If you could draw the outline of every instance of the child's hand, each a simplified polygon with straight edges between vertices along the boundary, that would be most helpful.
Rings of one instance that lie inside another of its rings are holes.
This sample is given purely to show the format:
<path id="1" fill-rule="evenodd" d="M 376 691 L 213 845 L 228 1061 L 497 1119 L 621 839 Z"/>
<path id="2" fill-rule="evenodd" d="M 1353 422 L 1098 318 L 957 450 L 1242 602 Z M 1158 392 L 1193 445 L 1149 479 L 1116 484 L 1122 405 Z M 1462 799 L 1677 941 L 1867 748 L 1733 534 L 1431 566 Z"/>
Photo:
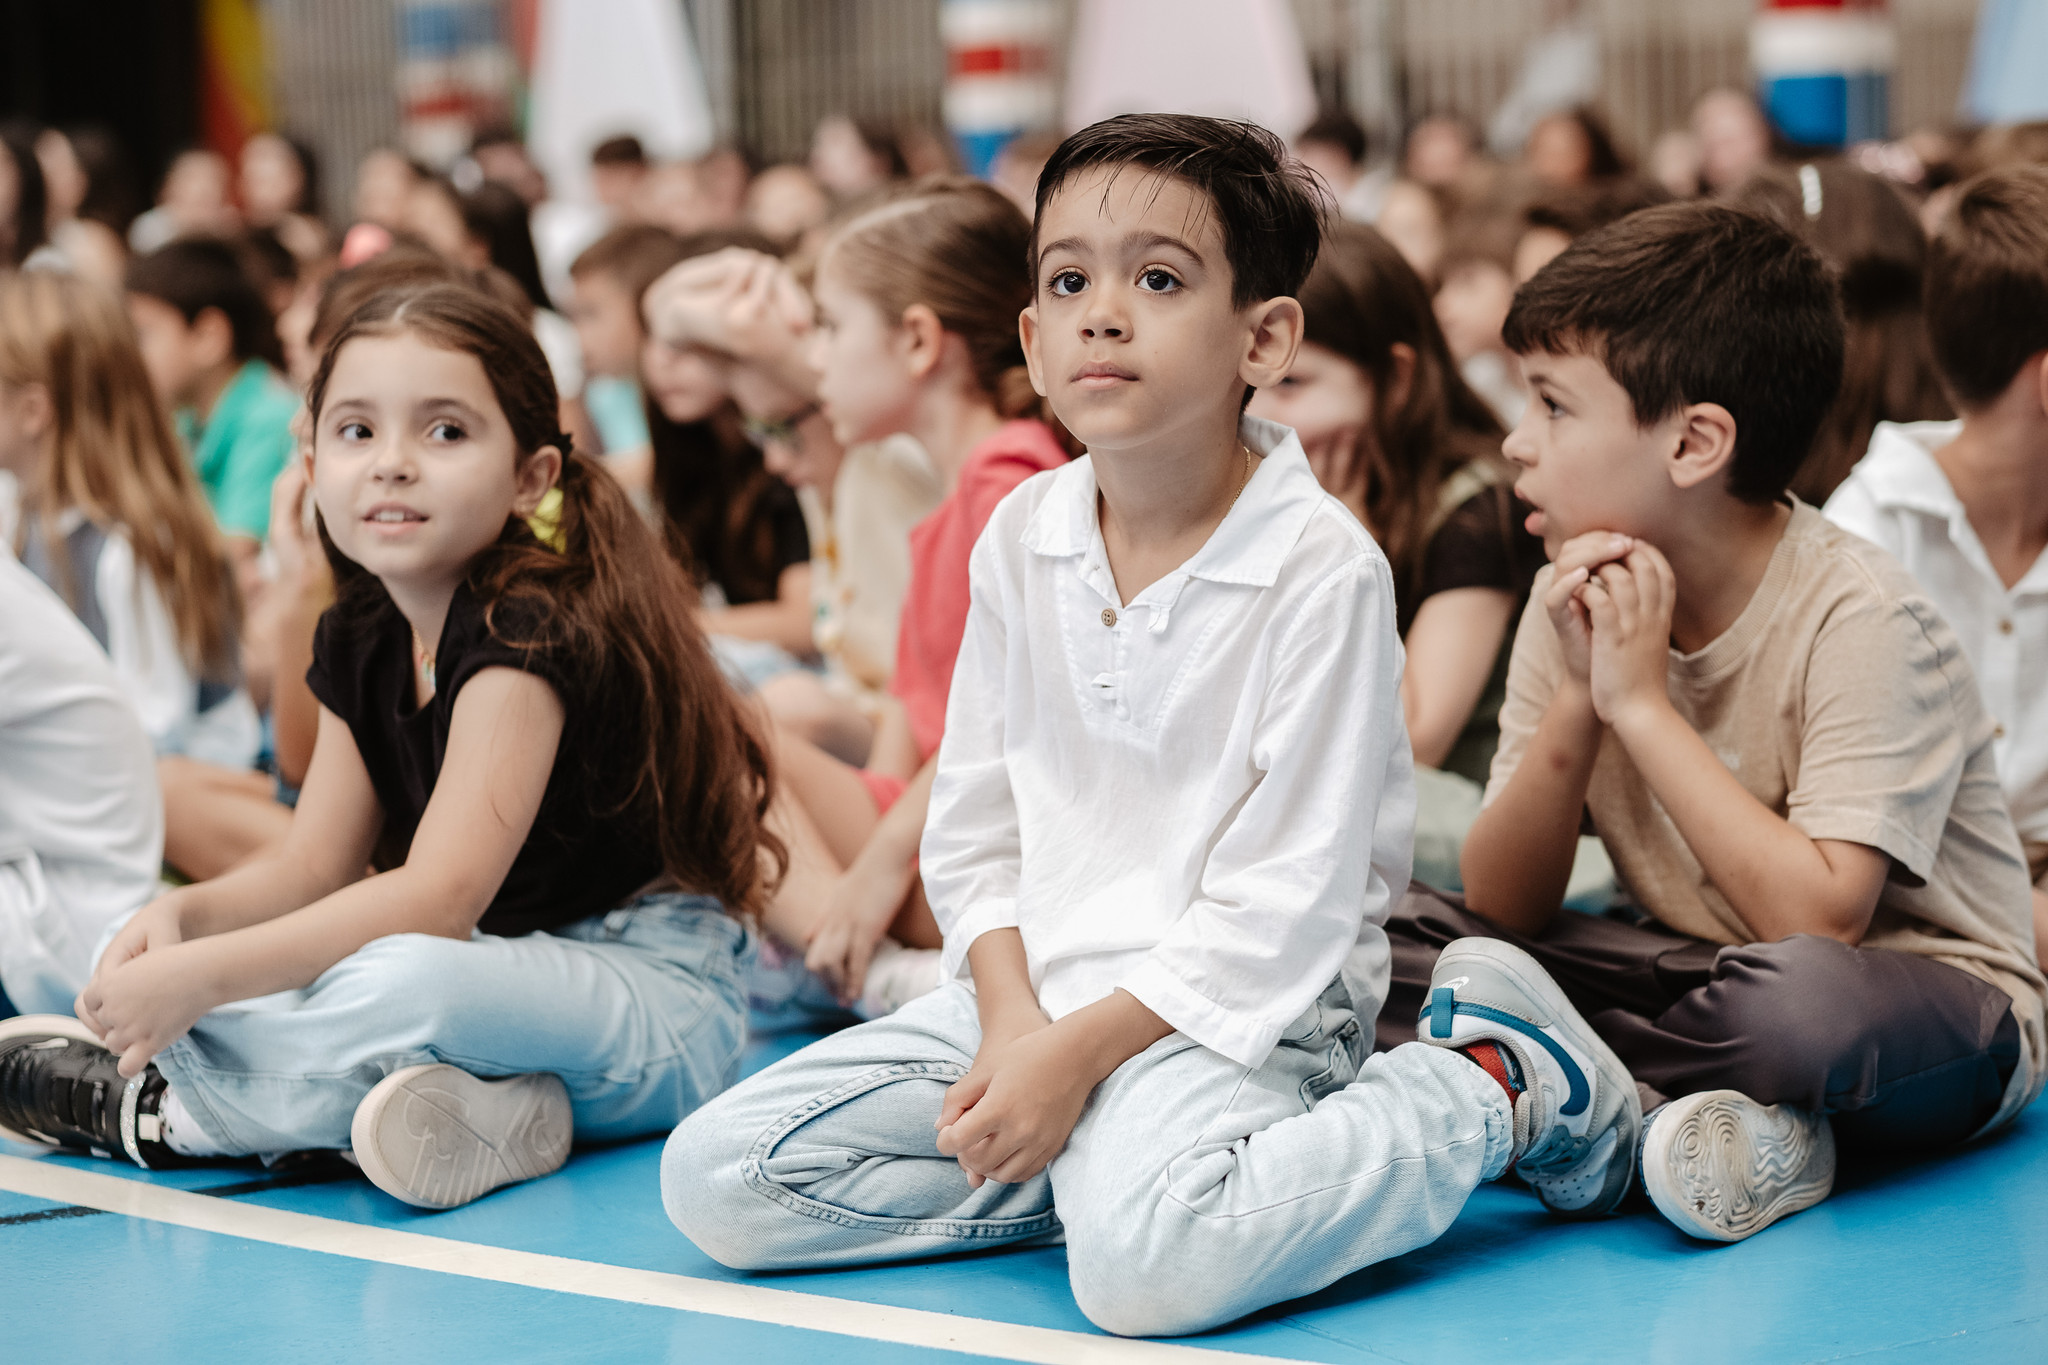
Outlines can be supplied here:
<path id="1" fill-rule="evenodd" d="M 184 936 L 181 913 L 182 891 L 173 891 L 154 900 L 133 916 L 111 941 L 94 969 L 94 980 L 100 979 L 128 961 L 148 951 L 160 949 L 183 942 Z"/>
<path id="2" fill-rule="evenodd" d="M 858 1000 L 864 988 L 865 976 L 876 949 L 903 906 L 914 878 L 914 869 L 906 869 L 903 875 L 879 874 L 858 861 L 836 880 L 805 945 L 805 967 L 825 978 L 844 1005 Z"/>
<path id="3" fill-rule="evenodd" d="M 956 1158 L 976 1189 L 986 1181 L 1018 1184 L 1039 1174 L 1063 1149 L 1099 1079 L 1074 1060 L 1065 1032 L 1047 1025 L 1004 1040 L 985 1039 L 971 1071 L 947 1091 L 937 1139 L 939 1153 Z"/>
<path id="4" fill-rule="evenodd" d="M 95 978 L 79 996 L 76 1015 L 99 1037 L 103 1045 L 120 1056 L 119 1075 L 130 1078 L 140 1074 L 153 1057 L 188 1032 L 192 1025 L 218 1003 L 204 986 L 205 976 L 194 952 L 197 944 L 183 944 L 147 952 Z"/>
<path id="5" fill-rule="evenodd" d="M 1638 541 L 1623 562 L 1603 564 L 1579 590 L 1579 600 L 1591 627 L 1590 689 L 1596 716 L 1612 728 L 1628 711 L 1646 705 L 1669 706 L 1668 653 L 1676 593 L 1675 578 L 1667 560 L 1649 543 Z"/>
<path id="6" fill-rule="evenodd" d="M 1584 687 L 1589 684 L 1592 642 L 1590 626 L 1580 592 L 1595 570 L 1628 554 L 1635 543 L 1630 537 L 1607 531 L 1593 531 L 1574 537 L 1562 546 L 1555 561 L 1552 580 L 1545 596 L 1545 607 L 1562 648 L 1568 675 Z"/>

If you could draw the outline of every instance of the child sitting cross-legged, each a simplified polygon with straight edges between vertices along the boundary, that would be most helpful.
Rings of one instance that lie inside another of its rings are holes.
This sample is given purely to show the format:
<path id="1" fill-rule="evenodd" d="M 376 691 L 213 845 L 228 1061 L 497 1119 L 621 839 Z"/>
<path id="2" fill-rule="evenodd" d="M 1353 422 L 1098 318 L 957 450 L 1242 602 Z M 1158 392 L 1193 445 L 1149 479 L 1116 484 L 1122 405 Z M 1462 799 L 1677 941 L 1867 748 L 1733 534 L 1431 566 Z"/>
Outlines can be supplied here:
<path id="1" fill-rule="evenodd" d="M 2042 1087 L 2043 977 L 2035 963 L 2027 870 L 1994 764 L 1994 727 L 1955 634 L 1897 561 L 1784 494 L 1833 398 L 1842 368 L 1844 323 L 1822 260 L 1781 225 L 1724 206 L 1691 204 L 1648 209 L 1581 238 L 1521 288 L 1505 326 L 1534 398 L 1504 446 L 1552 563 L 1539 577 L 1518 631 L 1487 802 L 1463 849 L 1464 906 L 1418 889 L 1393 916 L 1396 991 L 1379 1033 L 1390 1044 L 1419 1009 L 1425 1037 L 1440 1030 L 1429 972 L 1435 946 L 1479 933 L 1517 943 L 1550 971 L 1644 1088 L 1649 1114 L 1640 1164 L 1651 1201 L 1685 1233 L 1732 1242 L 1827 1196 L 1841 1146 L 1893 1150 L 1948 1146 L 2007 1121 Z M 1583 816 L 1588 814 L 1641 913 L 1636 923 L 1558 910 Z"/>
<path id="2" fill-rule="evenodd" d="M 1323 491 L 1291 430 L 1241 413 L 1249 392 L 1287 375 L 1304 332 L 1298 290 L 1318 251 L 1319 208 L 1307 177 L 1272 135 L 1252 126 L 1185 116 L 1126 116 L 1089 127 L 1059 146 L 1039 179 L 1023 340 L 1033 381 L 1089 455 L 1026 480 L 997 506 L 971 555 L 970 599 L 922 841 L 922 878 L 945 941 L 941 987 L 886 1017 L 832 1036 L 748 1080 L 677 1128 L 664 1157 L 663 1197 L 678 1227 L 722 1263 L 754 1269 L 836 1266 L 1064 1240 L 1079 1307 L 1118 1334 L 1192 1333 L 1310 1290 L 1441 1235 L 1478 1184 L 1517 1165 L 1554 1208 L 1602 1212 L 1628 1190 L 1640 1114 L 1632 1081 L 1537 966 L 1506 944 L 1445 952 L 1435 1042 L 1366 1056 L 1387 957 L 1381 918 L 1406 881 L 1415 791 L 1402 713 L 1394 585 L 1386 559 L 1344 505 Z"/>
<path id="3" fill-rule="evenodd" d="M 469 287 L 436 285 L 375 295 L 332 338 L 306 398 L 313 433 L 306 461 L 337 585 L 337 603 L 321 619 L 308 681 L 320 704 L 318 742 L 283 846 L 220 877 L 163 895 L 113 932 L 70 1018 L 31 1015 L 0 1025 L 0 1135 L 166 1167 L 206 1158 L 345 1148 L 385 1192 L 420 1207 L 449 1207 L 560 1166 L 573 1138 L 616 1139 L 665 1129 L 733 1078 L 743 1037 L 743 975 L 753 949 L 741 916 L 758 909 L 780 849 L 766 831 L 767 757 L 693 621 L 687 585 L 608 473 L 568 447 L 546 361 L 522 317 Z M 561 498 L 541 540 L 530 520 L 553 487 Z"/>

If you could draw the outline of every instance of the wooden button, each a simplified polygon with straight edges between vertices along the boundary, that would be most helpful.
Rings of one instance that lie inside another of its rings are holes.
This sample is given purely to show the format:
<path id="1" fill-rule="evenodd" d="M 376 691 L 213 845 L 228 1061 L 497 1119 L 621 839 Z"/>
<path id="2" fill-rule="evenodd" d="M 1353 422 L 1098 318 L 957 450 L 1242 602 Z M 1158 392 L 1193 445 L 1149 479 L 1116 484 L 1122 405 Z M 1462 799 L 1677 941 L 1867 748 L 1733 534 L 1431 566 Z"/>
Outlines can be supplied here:
<path id="1" fill-rule="evenodd" d="M 2009 635 L 2013 633 L 2014 625 L 2010 619 L 2000 620 L 1999 627 L 2001 634 Z"/>
<path id="2" fill-rule="evenodd" d="M 2005 727 L 2001 724 L 1997 724 L 1994 729 L 1994 738 L 2002 740 L 2005 736 L 2006 732 Z"/>
<path id="3" fill-rule="evenodd" d="M 1101 620 L 1105 627 L 1115 627 L 1118 617 L 1114 609 L 1105 607 L 1101 613 Z"/>

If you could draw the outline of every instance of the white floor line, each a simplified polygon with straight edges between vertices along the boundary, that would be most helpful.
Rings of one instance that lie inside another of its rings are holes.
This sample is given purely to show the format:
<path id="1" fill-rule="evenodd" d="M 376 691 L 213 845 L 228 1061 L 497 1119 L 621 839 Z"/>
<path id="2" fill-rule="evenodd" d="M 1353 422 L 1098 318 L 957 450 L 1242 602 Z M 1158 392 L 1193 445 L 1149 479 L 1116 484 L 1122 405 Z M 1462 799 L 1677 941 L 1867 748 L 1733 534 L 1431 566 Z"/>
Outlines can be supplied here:
<path id="1" fill-rule="evenodd" d="M 465 1242 L 264 1207 L 84 1170 L 52 1161 L 0 1155 L 0 1190 L 182 1227 L 349 1258 L 566 1293 L 1009 1360 L 1061 1365 L 1269 1365 L 1276 1358 L 1159 1341 L 1131 1340 L 840 1299 L 823 1295 L 635 1269 Z"/>

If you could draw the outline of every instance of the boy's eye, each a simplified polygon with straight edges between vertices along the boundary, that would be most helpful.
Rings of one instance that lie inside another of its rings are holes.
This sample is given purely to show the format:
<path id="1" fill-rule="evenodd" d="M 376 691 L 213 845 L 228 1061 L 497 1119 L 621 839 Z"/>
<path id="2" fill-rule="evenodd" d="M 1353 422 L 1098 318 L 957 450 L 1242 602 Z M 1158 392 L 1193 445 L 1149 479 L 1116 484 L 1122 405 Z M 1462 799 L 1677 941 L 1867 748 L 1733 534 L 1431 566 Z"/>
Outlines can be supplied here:
<path id="1" fill-rule="evenodd" d="M 1086 287 L 1086 278 L 1077 271 L 1065 270 L 1056 273 L 1049 282 L 1049 289 L 1054 295 L 1064 297 L 1076 294 Z"/>
<path id="2" fill-rule="evenodd" d="M 1555 400 L 1547 395 L 1539 395 L 1541 401 L 1550 415 L 1555 416 L 1562 415 L 1563 410 Z"/>
<path id="3" fill-rule="evenodd" d="M 1138 283 L 1140 287 L 1150 292 L 1168 292 L 1179 287 L 1180 283 L 1174 275 L 1165 269 L 1154 267 L 1141 272 Z"/>

